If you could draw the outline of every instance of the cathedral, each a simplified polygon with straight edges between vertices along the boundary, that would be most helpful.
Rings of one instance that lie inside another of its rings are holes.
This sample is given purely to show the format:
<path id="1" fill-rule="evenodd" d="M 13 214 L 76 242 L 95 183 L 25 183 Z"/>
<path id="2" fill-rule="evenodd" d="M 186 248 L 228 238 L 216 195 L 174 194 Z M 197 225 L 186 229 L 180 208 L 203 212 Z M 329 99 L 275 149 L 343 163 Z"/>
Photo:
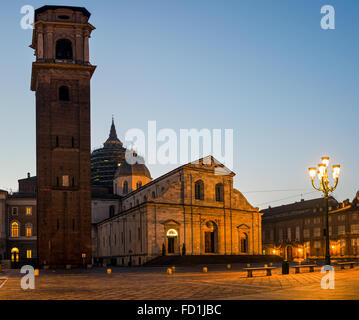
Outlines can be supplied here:
<path id="1" fill-rule="evenodd" d="M 257 208 L 252 207 L 241 193 L 233 187 L 233 178 L 235 174 L 211 156 L 179 167 L 153 180 L 149 170 L 143 162 L 130 165 L 124 160 L 118 160 L 117 167 L 112 173 L 112 187 L 99 189 L 93 184 L 92 207 L 92 218 L 93 224 L 92 235 L 93 255 L 95 263 L 118 265 L 141 265 L 161 255 L 257 255 L 262 254 L 261 237 L 261 214 Z M 117 136 L 113 122 L 109 138 L 104 145 L 104 150 L 109 140 L 123 146 Z M 103 159 L 104 164 L 117 157 L 117 149 L 112 156 L 107 150 L 107 158 Z M 98 149 L 91 154 L 96 160 L 92 164 L 93 168 L 102 168 L 97 163 Z M 95 169 L 96 174 L 101 178 L 101 170 Z M 109 172 L 109 165 L 105 170 Z"/>
<path id="2" fill-rule="evenodd" d="M 261 214 L 257 208 L 252 207 L 241 193 L 233 187 L 234 173 L 210 156 L 182 166 L 154 179 L 144 162 L 129 165 L 125 159 L 126 149 L 118 138 L 113 118 L 109 136 L 102 147 L 91 152 L 90 119 L 90 83 L 96 67 L 90 63 L 89 40 L 95 27 L 88 23 L 91 15 L 85 8 L 64 6 L 43 6 L 35 11 L 35 20 L 31 47 L 35 53 L 35 60 L 32 65 L 31 89 L 36 95 L 36 134 L 37 172 L 35 176 L 19 180 L 19 192 L 10 194 L 0 189 L 0 259 L 11 261 L 14 267 L 30 263 L 45 268 L 57 268 L 97 264 L 132 265 L 141 265 L 161 255 L 257 255 L 262 253 L 261 242 Z"/>

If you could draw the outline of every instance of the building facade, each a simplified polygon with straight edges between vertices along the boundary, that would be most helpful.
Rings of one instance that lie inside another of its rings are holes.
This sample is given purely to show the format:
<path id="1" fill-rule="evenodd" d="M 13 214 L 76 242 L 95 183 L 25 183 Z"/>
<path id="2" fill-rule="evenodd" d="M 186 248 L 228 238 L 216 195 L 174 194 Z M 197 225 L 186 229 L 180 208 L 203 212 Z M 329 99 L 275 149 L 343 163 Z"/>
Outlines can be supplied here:
<path id="1" fill-rule="evenodd" d="M 29 173 L 27 178 L 18 180 L 19 188 L 17 193 L 9 193 L 5 191 L 0 191 L 1 240 L 0 253 L 0 260 L 6 260 L 10 262 L 12 267 L 17 268 L 24 264 L 37 265 L 37 218 L 36 181 L 36 177 L 31 177 Z"/>
<path id="2" fill-rule="evenodd" d="M 91 14 L 83 7 L 45 6 L 35 10 L 35 22 L 31 47 L 35 50 L 36 60 L 32 66 L 31 90 L 36 92 L 36 131 L 37 153 L 37 195 L 38 217 L 38 257 L 40 266 L 49 266 L 80 265 L 91 262 L 91 202 L 90 133 L 90 81 L 96 67 L 91 65 L 89 53 L 89 38 L 94 28 L 88 21 Z"/>
<path id="3" fill-rule="evenodd" d="M 263 253 L 280 255 L 287 260 L 299 261 L 308 260 L 324 259 L 325 255 L 325 207 L 323 198 L 304 201 L 278 207 L 269 208 L 261 211 L 263 213 L 262 220 Z M 329 198 L 329 220 L 330 252 L 334 259 L 359 257 L 357 250 L 357 245 L 359 237 L 359 215 L 358 194 L 351 204 L 349 200 L 339 203 L 333 198 Z"/>
<path id="4" fill-rule="evenodd" d="M 94 240 L 96 238 L 96 262 L 110 263 L 118 265 L 140 265 L 156 257 L 163 255 L 256 255 L 262 253 L 261 238 L 261 214 L 257 208 L 252 207 L 241 193 L 233 187 L 233 178 L 235 174 L 211 157 L 207 157 L 197 162 L 182 166 L 152 181 L 149 174 L 143 167 L 123 170 L 119 167 L 114 183 L 118 186 L 115 190 L 120 197 L 118 210 L 114 216 L 96 224 Z M 124 186 L 132 177 L 133 172 L 137 182 L 131 190 Z"/>

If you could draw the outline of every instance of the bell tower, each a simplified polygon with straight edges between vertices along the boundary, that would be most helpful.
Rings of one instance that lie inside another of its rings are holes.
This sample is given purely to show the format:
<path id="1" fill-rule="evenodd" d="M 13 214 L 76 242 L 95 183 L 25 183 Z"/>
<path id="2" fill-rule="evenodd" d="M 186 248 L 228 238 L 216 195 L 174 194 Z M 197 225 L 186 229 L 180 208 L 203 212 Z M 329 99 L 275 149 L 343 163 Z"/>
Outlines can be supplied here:
<path id="1" fill-rule="evenodd" d="M 31 90 L 36 92 L 36 129 L 38 190 L 37 194 L 38 222 L 38 253 L 39 265 L 54 268 L 69 265 L 77 266 L 91 263 L 91 204 L 90 129 L 90 81 L 96 67 L 91 65 L 89 57 L 89 40 L 91 33 L 95 28 L 88 22 L 91 14 L 84 8 L 63 6 L 43 6 L 35 11 L 35 22 L 31 47 L 35 50 L 36 61 L 32 65 Z"/>

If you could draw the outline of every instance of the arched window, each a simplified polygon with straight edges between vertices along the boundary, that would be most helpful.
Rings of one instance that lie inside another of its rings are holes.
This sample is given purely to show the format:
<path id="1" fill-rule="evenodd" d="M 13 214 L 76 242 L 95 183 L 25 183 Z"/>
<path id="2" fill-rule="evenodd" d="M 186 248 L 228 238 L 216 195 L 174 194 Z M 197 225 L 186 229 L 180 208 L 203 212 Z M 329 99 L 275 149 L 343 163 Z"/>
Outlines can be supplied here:
<path id="1" fill-rule="evenodd" d="M 123 186 L 123 193 L 126 194 L 128 193 L 128 182 L 126 181 L 124 181 Z"/>
<path id="2" fill-rule="evenodd" d="M 115 213 L 115 206 L 110 206 L 109 209 L 109 215 L 111 219 L 114 215 Z"/>
<path id="3" fill-rule="evenodd" d="M 14 237 L 19 237 L 19 224 L 16 222 L 12 222 L 11 227 L 11 236 Z"/>
<path id="4" fill-rule="evenodd" d="M 142 182 L 140 181 L 141 182 L 137 182 L 136 187 L 136 189 L 138 189 L 142 187 Z"/>
<path id="5" fill-rule="evenodd" d="M 19 260 L 19 249 L 17 248 L 12 248 L 11 251 L 11 261 L 14 262 L 18 262 Z"/>
<path id="6" fill-rule="evenodd" d="M 195 199 L 199 200 L 203 200 L 204 198 L 204 184 L 202 180 L 198 180 L 200 181 L 195 182 Z"/>
<path id="7" fill-rule="evenodd" d="M 174 229 L 169 229 L 167 232 L 167 237 L 177 237 L 178 235 L 177 231 Z"/>
<path id="8" fill-rule="evenodd" d="M 223 202 L 224 200 L 224 187 L 222 183 L 220 183 L 215 186 L 216 201 L 220 201 Z"/>
<path id="9" fill-rule="evenodd" d="M 69 89 L 67 86 L 61 86 L 59 89 L 59 100 L 62 101 L 68 101 L 70 100 Z"/>
<path id="10" fill-rule="evenodd" d="M 241 233 L 240 236 L 240 247 L 241 253 L 248 253 L 248 235 L 245 233 Z"/>
<path id="11" fill-rule="evenodd" d="M 72 42 L 70 40 L 66 39 L 61 39 L 56 42 L 56 59 L 62 60 L 66 59 L 68 60 L 72 60 L 73 58 Z"/>

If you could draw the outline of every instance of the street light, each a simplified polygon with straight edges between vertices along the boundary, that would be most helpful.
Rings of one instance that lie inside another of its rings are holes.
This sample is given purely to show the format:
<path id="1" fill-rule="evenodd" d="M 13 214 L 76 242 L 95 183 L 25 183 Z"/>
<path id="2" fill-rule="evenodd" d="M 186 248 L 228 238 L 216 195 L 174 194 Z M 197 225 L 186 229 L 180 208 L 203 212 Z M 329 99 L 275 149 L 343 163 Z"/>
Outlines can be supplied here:
<path id="1" fill-rule="evenodd" d="M 315 189 L 324 193 L 325 202 L 326 222 L 325 234 L 326 238 L 326 254 L 325 258 L 326 262 L 326 265 L 330 265 L 330 258 L 329 237 L 329 212 L 328 205 L 329 193 L 334 191 L 338 185 L 338 181 L 340 172 L 340 165 L 332 165 L 332 174 L 334 182 L 334 186 L 332 187 L 329 186 L 330 182 L 329 181 L 328 171 L 329 163 L 329 157 L 322 157 L 322 162 L 318 165 L 318 169 L 314 167 L 309 168 L 309 175 L 311 179 L 312 184 Z M 315 183 L 315 178 L 317 174 L 319 182 L 319 187 L 317 187 Z"/>

